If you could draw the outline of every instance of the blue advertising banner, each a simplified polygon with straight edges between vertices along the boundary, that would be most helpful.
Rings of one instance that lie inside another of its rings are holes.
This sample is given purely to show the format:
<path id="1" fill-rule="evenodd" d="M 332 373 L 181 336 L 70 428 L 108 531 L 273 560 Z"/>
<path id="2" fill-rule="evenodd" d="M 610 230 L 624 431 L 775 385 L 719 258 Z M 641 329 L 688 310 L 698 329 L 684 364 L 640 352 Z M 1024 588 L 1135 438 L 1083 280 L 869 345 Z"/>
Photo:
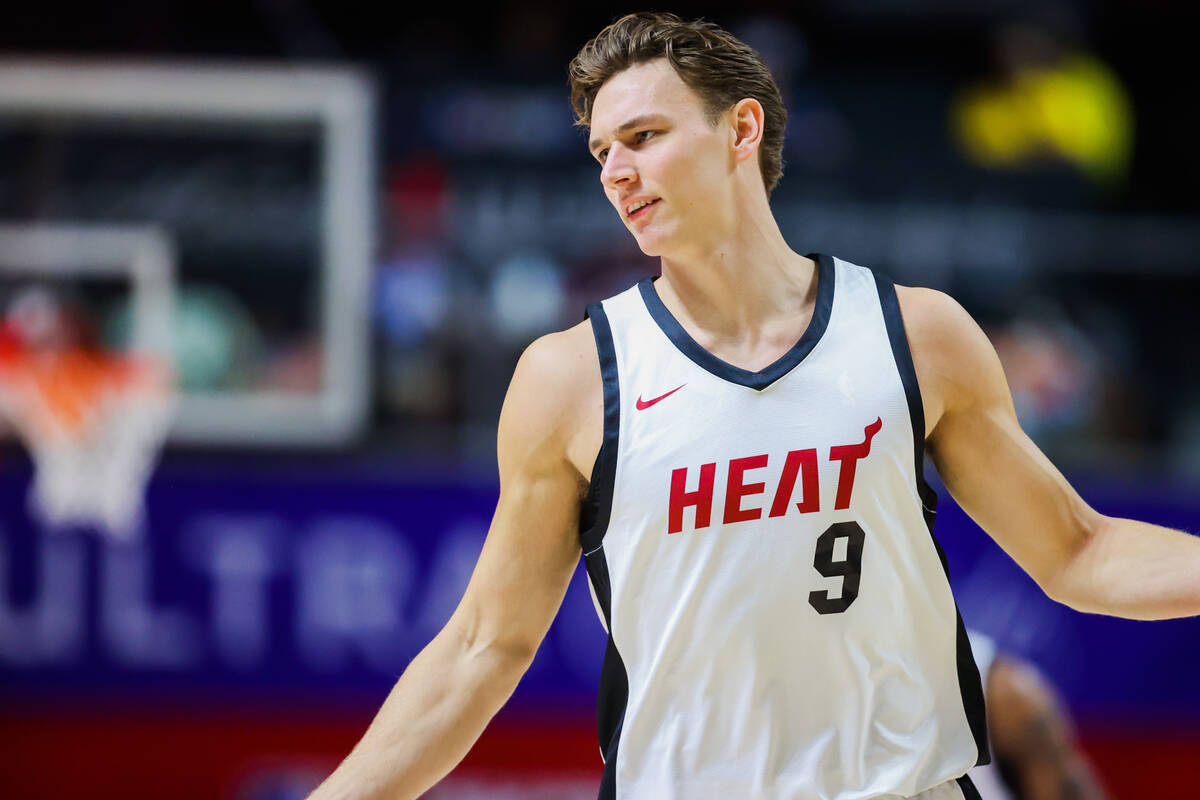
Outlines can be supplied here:
<path id="1" fill-rule="evenodd" d="M 25 512 L 28 476 L 0 479 L 0 682 L 9 700 L 42 690 L 135 691 L 233 687 L 289 690 L 357 687 L 372 692 L 391 683 L 448 618 L 462 594 L 482 546 L 497 496 L 496 487 L 408 481 L 351 480 L 342 475 L 175 471 L 161 470 L 149 487 L 147 523 L 139 541 L 116 542 L 91 529 L 43 530 Z M 591 696 L 598 678 L 605 637 L 587 589 L 577 578 L 525 681 L 525 694 Z"/>
<path id="2" fill-rule="evenodd" d="M 137 541 L 114 541 L 90 529 L 45 530 L 26 513 L 27 469 L 8 469 L 0 479 L 0 700 L 30 704 L 69 694 L 99 695 L 221 693 L 355 693 L 376 704 L 408 662 L 439 630 L 461 597 L 482 546 L 498 492 L 493 484 L 450 479 L 357 477 L 331 469 L 271 471 L 236 465 L 200 469 L 177 463 L 161 468 L 148 489 L 146 526 Z M 936 532 L 947 552 L 958 605 L 967 624 L 995 637 L 1002 648 L 1034 660 L 1055 680 L 1076 712 L 1200 720 L 1200 685 L 1191 673 L 1200 659 L 1200 621 L 1134 622 L 1078 613 L 1052 602 L 943 492 Z M 594 701 L 605 637 L 580 570 L 514 704 L 533 708 L 565 702 L 585 709 Z M 1187 492 L 1139 492 L 1096 487 L 1085 495 L 1103 512 L 1194 530 L 1200 527 L 1200 500 Z"/>

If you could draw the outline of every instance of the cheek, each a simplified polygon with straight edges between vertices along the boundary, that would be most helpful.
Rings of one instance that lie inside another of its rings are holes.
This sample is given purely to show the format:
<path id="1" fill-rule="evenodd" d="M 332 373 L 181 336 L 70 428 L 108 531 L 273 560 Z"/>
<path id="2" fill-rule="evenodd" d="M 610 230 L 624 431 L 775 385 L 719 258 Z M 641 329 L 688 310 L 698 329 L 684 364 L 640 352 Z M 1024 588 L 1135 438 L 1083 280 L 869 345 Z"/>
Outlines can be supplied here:
<path id="1" fill-rule="evenodd" d="M 697 136 L 680 142 L 680 151 L 673 160 L 673 171 L 678 181 L 691 187 L 711 190 L 714 184 L 718 182 L 724 173 L 722 160 L 723 155 L 707 137 Z"/>

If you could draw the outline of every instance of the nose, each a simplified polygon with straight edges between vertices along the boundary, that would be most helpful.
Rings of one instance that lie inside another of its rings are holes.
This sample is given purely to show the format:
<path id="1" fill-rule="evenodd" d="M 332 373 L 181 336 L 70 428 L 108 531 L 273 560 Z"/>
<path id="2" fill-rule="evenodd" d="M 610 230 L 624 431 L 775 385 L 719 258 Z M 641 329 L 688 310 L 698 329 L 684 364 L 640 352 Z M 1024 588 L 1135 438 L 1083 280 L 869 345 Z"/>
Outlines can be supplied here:
<path id="1" fill-rule="evenodd" d="M 607 187 L 615 187 L 625 182 L 635 179 L 637 174 L 633 164 L 631 151 L 615 141 L 610 147 L 601 172 L 602 183 Z"/>

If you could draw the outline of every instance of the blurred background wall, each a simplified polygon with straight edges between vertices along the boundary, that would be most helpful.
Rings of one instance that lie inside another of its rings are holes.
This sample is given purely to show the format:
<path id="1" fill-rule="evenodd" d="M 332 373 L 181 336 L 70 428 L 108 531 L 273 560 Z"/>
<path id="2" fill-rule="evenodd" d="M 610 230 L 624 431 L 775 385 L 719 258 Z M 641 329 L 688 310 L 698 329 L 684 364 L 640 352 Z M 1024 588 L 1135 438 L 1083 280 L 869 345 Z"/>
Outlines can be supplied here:
<path id="1" fill-rule="evenodd" d="M 522 2 L 455 8 L 275 0 L 97 5 L 52 0 L 6 8 L 0 37 L 0 312 L 17 328 L 49 299 L 109 348 L 137 348 L 140 336 L 171 363 L 182 393 L 162 461 L 146 488 L 146 515 L 126 538 L 40 519 L 26 504 L 34 466 L 10 430 L 0 459 L 0 793 L 16 796 L 299 798 L 350 750 L 402 668 L 450 615 L 477 557 L 496 497 L 495 421 L 516 357 L 535 336 L 578 322 L 584 306 L 656 271 L 607 205 L 568 104 L 565 65 L 579 46 L 626 8 Z M 1200 153 L 1193 104 L 1195 11 L 1180 2 L 1061 3 L 810 0 L 790 4 L 676 5 L 679 14 L 708 16 L 757 48 L 772 67 L 789 109 L 785 175 L 771 201 L 785 236 L 798 252 L 826 252 L 953 295 L 982 323 L 1001 355 L 1024 427 L 1099 511 L 1200 530 L 1200 373 L 1195 352 L 1200 291 Z M 1080 615 L 1053 604 L 943 493 L 938 525 L 964 620 L 1040 666 L 1059 686 L 1114 797 L 1199 797 L 1188 756 L 1200 745 L 1200 629 L 1194 620 L 1144 624 Z M 470 757 L 434 797 L 592 797 L 600 768 L 591 713 L 605 639 L 579 575 L 532 670 Z"/>

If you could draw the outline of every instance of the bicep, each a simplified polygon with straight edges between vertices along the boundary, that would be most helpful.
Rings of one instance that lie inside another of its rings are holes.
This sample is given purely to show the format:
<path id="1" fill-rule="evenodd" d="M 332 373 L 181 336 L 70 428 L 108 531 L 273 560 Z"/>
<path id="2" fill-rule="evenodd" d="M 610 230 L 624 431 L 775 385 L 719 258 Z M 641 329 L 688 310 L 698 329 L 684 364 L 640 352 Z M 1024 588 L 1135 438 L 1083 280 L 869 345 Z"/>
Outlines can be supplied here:
<path id="1" fill-rule="evenodd" d="M 485 543 L 462 600 L 451 621 L 472 645 L 499 646 L 532 656 L 556 615 L 579 558 L 580 548 L 577 532 L 580 504 L 585 486 L 566 454 L 575 406 L 573 393 L 554 372 L 555 355 L 530 348 L 519 363 L 503 407 L 498 432 L 498 451 L 501 491 Z"/>
<path id="2" fill-rule="evenodd" d="M 933 310 L 920 345 L 914 345 L 914 360 L 920 355 L 926 366 L 926 378 L 935 384 L 941 409 L 928 441 L 930 454 L 948 490 L 961 507 L 1044 588 L 1051 587 L 1058 572 L 1081 546 L 1099 518 L 1020 427 L 999 357 L 982 330 L 958 304 L 943 295 L 940 307 Z"/>
<path id="3" fill-rule="evenodd" d="M 579 545 L 575 530 L 578 513 L 577 487 L 553 475 L 516 477 L 502 492 L 483 548 L 454 621 L 464 626 L 468 641 L 527 651 L 530 656 L 546 633 L 563 598 L 579 557 Z"/>

